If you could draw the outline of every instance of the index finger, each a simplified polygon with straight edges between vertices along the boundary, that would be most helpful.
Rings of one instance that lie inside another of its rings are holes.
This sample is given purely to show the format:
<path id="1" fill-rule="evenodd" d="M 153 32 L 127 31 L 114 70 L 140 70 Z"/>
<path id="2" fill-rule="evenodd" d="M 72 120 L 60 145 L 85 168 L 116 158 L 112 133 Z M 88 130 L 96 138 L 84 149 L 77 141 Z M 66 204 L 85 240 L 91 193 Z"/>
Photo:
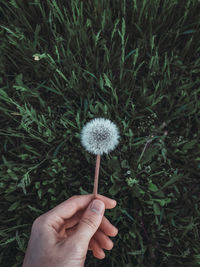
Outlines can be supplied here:
<path id="1" fill-rule="evenodd" d="M 52 218 L 59 217 L 64 220 L 65 220 L 71 217 L 75 214 L 80 210 L 86 209 L 90 202 L 94 199 L 94 195 L 93 194 L 90 194 L 86 195 L 77 195 L 73 196 L 67 200 L 63 202 L 57 206 L 46 213 L 43 215 L 47 215 L 49 219 Z M 99 194 L 98 194 L 96 198 L 104 202 L 105 206 L 105 209 L 111 209 L 115 207 L 116 205 L 116 201 L 114 200 Z"/>

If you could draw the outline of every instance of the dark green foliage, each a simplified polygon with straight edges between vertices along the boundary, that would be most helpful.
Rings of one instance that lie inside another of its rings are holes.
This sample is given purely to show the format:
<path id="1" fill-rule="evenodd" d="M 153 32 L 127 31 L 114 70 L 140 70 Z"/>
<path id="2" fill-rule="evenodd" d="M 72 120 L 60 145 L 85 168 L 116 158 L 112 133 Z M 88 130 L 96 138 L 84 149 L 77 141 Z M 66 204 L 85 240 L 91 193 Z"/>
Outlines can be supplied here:
<path id="1" fill-rule="evenodd" d="M 107 117 L 118 125 L 121 137 L 119 146 L 109 155 L 102 157 L 100 170 L 99 193 L 117 200 L 117 206 L 114 210 L 106 211 L 106 215 L 119 230 L 118 236 L 113 238 L 114 244 L 112 251 L 106 251 L 106 257 L 103 261 L 95 259 L 89 251 L 85 266 L 134 267 L 145 266 L 200 266 L 200 179 L 200 147 L 199 143 L 200 109 L 200 2 L 196 0 L 128 0 L 118 0 L 114 1 L 92 0 L 83 1 L 77 0 L 62 1 L 50 0 L 44 1 L 0 0 L 0 169 L 0 248 L 0 266 L 21 266 L 34 219 L 73 195 L 78 194 L 92 193 L 95 162 L 95 157 L 87 153 L 80 143 L 80 130 L 86 122 L 95 117 Z"/>

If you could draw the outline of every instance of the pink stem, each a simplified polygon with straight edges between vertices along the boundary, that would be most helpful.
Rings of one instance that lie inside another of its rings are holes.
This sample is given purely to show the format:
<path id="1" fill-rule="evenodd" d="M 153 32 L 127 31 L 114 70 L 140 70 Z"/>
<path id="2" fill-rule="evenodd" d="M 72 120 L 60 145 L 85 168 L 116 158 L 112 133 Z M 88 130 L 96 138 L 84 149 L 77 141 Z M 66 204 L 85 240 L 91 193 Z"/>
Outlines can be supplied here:
<path id="1" fill-rule="evenodd" d="M 96 198 L 98 193 L 97 194 L 98 190 L 98 179 L 99 175 L 100 161 L 100 155 L 97 155 L 96 162 L 95 174 L 94 181 L 94 188 L 93 190 L 94 198 Z"/>

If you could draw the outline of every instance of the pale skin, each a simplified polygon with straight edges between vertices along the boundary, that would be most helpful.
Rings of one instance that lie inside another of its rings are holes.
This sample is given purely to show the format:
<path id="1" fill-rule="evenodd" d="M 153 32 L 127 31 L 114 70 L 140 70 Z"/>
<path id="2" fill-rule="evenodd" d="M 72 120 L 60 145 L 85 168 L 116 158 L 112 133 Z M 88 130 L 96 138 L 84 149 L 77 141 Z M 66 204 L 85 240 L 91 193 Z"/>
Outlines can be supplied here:
<path id="1" fill-rule="evenodd" d="M 36 219 L 33 224 L 28 246 L 22 267 L 63 267 L 67 266 L 74 267 L 83 267 L 86 257 L 87 251 L 91 250 L 95 258 L 102 259 L 106 256 L 103 249 L 110 250 L 113 248 L 113 241 L 108 237 L 113 237 L 117 235 L 118 229 L 112 225 L 104 215 L 105 209 L 113 209 L 116 205 L 116 201 L 114 200 L 98 194 L 95 198 L 99 200 L 102 205 L 102 210 L 100 215 L 98 215 L 89 209 L 91 203 L 94 198 L 94 194 L 88 195 L 80 195 L 74 196 L 65 201 Z"/>

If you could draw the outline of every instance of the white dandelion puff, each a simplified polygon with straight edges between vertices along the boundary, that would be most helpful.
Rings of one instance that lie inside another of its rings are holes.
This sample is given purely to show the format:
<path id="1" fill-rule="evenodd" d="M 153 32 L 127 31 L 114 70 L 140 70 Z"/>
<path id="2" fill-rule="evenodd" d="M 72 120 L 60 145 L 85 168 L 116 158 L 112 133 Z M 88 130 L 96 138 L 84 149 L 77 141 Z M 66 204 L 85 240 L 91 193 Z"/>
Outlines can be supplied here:
<path id="1" fill-rule="evenodd" d="M 109 120 L 108 119 L 100 118 L 96 118 L 89 122 L 83 127 L 81 135 L 81 142 L 85 149 L 89 152 L 96 155 L 102 155 L 103 153 L 107 154 L 113 150 L 115 149 L 119 142 L 119 131 L 116 125 Z"/>
<path id="2" fill-rule="evenodd" d="M 100 118 L 95 118 L 84 126 L 81 132 L 81 142 L 84 148 L 89 152 L 93 154 L 97 155 L 96 162 L 95 174 L 94 183 L 94 189 L 93 191 L 94 197 L 97 197 L 98 180 L 100 163 L 100 157 L 103 153 L 107 154 L 113 150 L 115 149 L 119 142 L 119 131 L 116 125 L 108 119 Z"/>

